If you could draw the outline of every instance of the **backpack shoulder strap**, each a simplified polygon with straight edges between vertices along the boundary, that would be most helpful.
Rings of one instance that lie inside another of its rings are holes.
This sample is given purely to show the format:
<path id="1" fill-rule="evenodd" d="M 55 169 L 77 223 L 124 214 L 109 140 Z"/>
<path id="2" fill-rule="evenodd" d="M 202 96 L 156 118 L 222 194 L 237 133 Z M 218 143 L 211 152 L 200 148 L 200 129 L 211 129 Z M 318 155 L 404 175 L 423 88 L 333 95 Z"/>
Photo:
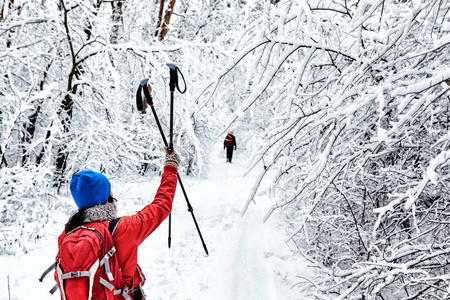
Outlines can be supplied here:
<path id="1" fill-rule="evenodd" d="M 57 262 L 54 262 L 52 265 L 45 270 L 39 279 L 40 282 L 43 282 L 43 280 L 50 271 L 55 270 L 53 269 L 57 266 Z"/>
<path id="2" fill-rule="evenodd" d="M 118 225 L 121 219 L 121 217 L 117 218 L 116 218 L 110 221 L 109 222 L 109 226 L 108 228 L 111 235 L 112 237 L 114 233 L 117 228 Z"/>

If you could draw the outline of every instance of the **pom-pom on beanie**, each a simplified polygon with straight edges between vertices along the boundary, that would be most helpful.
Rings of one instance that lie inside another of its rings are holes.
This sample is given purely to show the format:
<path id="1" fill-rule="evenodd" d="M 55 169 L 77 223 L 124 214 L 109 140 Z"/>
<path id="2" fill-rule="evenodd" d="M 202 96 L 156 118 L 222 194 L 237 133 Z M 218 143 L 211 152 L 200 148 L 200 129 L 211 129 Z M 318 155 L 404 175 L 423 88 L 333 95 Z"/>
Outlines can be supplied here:
<path id="1" fill-rule="evenodd" d="M 73 198 L 79 210 L 84 208 L 106 203 L 110 195 L 110 190 L 111 188 L 109 180 L 103 174 L 88 170 L 85 170 L 72 175 L 72 178 L 70 182 L 70 190 Z"/>

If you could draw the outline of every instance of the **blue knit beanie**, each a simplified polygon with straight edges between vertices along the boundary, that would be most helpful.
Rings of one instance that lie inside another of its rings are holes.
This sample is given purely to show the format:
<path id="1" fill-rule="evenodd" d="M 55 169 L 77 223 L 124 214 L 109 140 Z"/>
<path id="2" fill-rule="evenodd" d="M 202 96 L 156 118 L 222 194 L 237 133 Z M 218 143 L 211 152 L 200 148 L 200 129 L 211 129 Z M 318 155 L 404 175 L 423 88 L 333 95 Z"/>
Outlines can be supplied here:
<path id="1" fill-rule="evenodd" d="M 110 195 L 110 182 L 103 174 L 88 170 L 85 170 L 72 175 L 72 178 L 70 182 L 70 190 L 73 198 L 76 204 L 80 210 L 84 208 L 106 203 Z"/>

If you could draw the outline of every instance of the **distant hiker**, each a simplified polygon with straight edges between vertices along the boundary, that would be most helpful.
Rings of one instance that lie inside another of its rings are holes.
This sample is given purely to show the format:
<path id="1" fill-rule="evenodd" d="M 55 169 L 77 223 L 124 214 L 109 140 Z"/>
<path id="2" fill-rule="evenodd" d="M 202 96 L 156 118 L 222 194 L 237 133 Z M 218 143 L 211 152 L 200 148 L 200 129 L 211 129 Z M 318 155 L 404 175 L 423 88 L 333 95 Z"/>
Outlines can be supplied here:
<path id="1" fill-rule="evenodd" d="M 145 281 L 144 275 L 137 263 L 138 246 L 161 224 L 171 211 L 177 183 L 177 169 L 180 159 L 176 151 L 169 154 L 166 148 L 165 165 L 160 184 L 153 202 L 144 207 L 141 211 L 133 215 L 117 218 L 116 200 L 113 196 L 109 180 L 102 174 L 87 170 L 74 174 L 70 182 L 70 190 L 73 198 L 79 210 L 70 218 L 58 240 L 58 253 L 56 257 L 56 266 L 55 279 L 61 292 L 61 299 L 66 300 L 75 299 L 106 300 L 115 299 L 140 300 L 145 298 L 142 288 Z"/>
<path id="2" fill-rule="evenodd" d="M 235 151 L 237 147 L 235 136 L 232 134 L 234 133 L 230 131 L 227 135 L 224 141 L 224 150 L 226 147 L 226 162 L 227 162 L 231 163 L 233 154 L 233 147 Z"/>

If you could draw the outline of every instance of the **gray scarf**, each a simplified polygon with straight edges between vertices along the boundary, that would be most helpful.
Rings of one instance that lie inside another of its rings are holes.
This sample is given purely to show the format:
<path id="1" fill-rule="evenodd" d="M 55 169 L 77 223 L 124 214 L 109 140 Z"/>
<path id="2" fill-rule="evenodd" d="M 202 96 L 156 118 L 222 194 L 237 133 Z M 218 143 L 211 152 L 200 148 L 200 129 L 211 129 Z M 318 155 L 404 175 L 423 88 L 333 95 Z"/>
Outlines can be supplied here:
<path id="1" fill-rule="evenodd" d="M 85 223 L 92 222 L 110 220 L 116 218 L 117 216 L 117 208 L 116 203 L 112 202 L 106 202 L 106 203 L 102 205 L 98 205 L 91 207 L 87 208 L 84 214 Z"/>

